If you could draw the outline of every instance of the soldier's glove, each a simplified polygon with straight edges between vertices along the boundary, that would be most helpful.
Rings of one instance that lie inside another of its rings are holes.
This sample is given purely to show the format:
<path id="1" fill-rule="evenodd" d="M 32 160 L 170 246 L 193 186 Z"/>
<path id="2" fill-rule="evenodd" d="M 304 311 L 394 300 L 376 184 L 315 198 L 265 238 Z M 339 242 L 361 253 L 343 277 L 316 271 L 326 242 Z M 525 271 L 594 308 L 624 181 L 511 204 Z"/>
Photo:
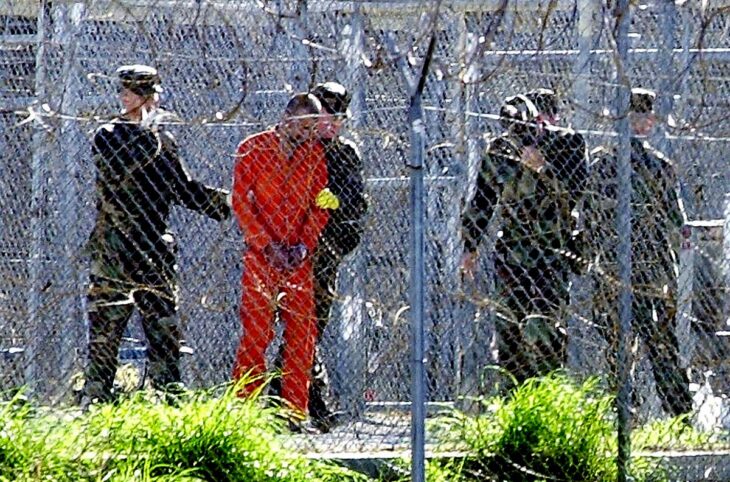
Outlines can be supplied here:
<path id="1" fill-rule="evenodd" d="M 319 208 L 324 209 L 334 210 L 340 208 L 340 201 L 338 197 L 328 188 L 323 188 L 317 195 L 315 201 L 316 204 Z"/>

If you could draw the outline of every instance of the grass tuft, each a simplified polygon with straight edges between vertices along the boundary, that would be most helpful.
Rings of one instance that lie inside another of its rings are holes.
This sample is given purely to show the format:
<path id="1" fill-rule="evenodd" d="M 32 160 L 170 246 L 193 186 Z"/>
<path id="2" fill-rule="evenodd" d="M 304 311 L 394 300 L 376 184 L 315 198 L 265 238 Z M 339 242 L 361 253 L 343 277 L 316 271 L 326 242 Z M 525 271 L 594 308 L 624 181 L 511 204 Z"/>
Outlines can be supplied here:
<path id="1" fill-rule="evenodd" d="M 429 480 L 462 482 L 467 481 L 539 481 L 562 480 L 594 482 L 617 480 L 617 435 L 616 418 L 613 407 L 614 398 L 602 391 L 597 378 L 591 378 L 580 384 L 562 374 L 556 373 L 543 378 L 529 380 L 505 398 L 496 397 L 480 400 L 485 412 L 478 416 L 469 416 L 457 412 L 450 417 L 440 420 L 434 429 L 444 434 L 451 432 L 450 441 L 463 441 L 471 456 L 463 460 L 431 463 Z M 656 481 L 668 479 L 666 470 L 656 458 L 640 457 L 637 453 L 658 450 L 681 450 L 717 448 L 727 448 L 727 443 L 718 440 L 718 436 L 695 431 L 681 417 L 653 422 L 632 431 L 632 457 L 629 476 L 636 481 Z"/>
<path id="2" fill-rule="evenodd" d="M 265 408 L 255 399 L 238 399 L 233 388 L 220 397 L 207 392 L 183 394 L 175 403 L 163 403 L 146 393 L 141 392 L 116 404 L 100 405 L 83 414 L 76 410 L 39 412 L 15 399 L 0 408 L 0 481 L 51 481 L 180 482 L 184 481 L 255 482 L 284 481 L 289 482 L 366 480 L 363 476 L 333 464 L 311 460 L 284 447 L 277 435 L 283 431 L 284 419 L 281 409 Z"/>
<path id="3" fill-rule="evenodd" d="M 557 478 L 564 480 L 579 481 L 608 480 L 615 477 L 615 468 L 613 460 L 613 448 L 614 431 L 611 410 L 612 398 L 599 392 L 597 379 L 591 378 L 579 386 L 562 374 L 554 374 L 543 378 L 529 380 L 513 392 L 510 397 L 497 405 L 493 417 L 475 419 L 475 430 L 470 432 L 477 435 L 470 441 L 480 455 L 489 455 L 485 468 L 496 474 L 510 474 L 510 480 L 521 481 Z"/>

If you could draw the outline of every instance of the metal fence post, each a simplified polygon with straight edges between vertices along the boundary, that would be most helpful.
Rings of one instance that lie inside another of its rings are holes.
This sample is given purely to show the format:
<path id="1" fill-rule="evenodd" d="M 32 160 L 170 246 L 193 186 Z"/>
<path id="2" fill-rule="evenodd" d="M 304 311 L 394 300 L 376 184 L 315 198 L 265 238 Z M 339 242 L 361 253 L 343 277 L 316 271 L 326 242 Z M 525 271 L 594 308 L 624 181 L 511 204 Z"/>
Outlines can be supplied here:
<path id="1" fill-rule="evenodd" d="M 352 416 L 360 416 L 364 410 L 364 393 L 368 382 L 367 361 L 366 356 L 369 331 L 366 325 L 366 313 L 364 285 L 368 275 L 366 257 L 363 251 L 366 247 L 367 236 L 362 245 L 346 263 L 345 269 L 341 269 L 339 273 L 347 275 L 338 277 L 338 291 L 345 295 L 341 304 L 335 304 L 334 310 L 339 310 L 340 316 L 334 318 L 342 321 L 337 325 L 336 348 L 335 353 L 345 355 L 342 359 L 348 362 L 339 364 L 332 372 L 332 387 L 340 400 L 345 411 Z M 366 111 L 366 83 L 362 63 L 365 41 L 361 10 L 358 4 L 354 6 L 349 26 L 344 28 L 341 48 L 345 63 L 345 77 L 342 81 L 351 92 L 350 110 L 352 117 L 350 126 L 355 133 L 364 127 Z M 369 161 L 367 157 L 363 160 L 366 165 Z"/>
<path id="2" fill-rule="evenodd" d="M 292 40 L 293 59 L 291 69 L 291 78 L 294 91 L 306 91 L 309 86 L 309 66 L 307 62 L 308 54 L 308 48 L 302 40 L 307 39 L 308 11 L 307 0 L 297 0 L 296 9 L 296 16 L 290 24 L 292 33 Z"/>
<path id="3" fill-rule="evenodd" d="M 597 2 L 590 0 L 578 0 L 577 10 L 578 14 L 578 44 L 579 50 L 573 70 L 574 82 L 572 96 L 574 107 L 573 123 L 581 128 L 589 124 L 591 114 L 590 101 L 591 97 L 589 80 L 591 72 L 592 58 L 591 49 L 593 45 L 596 30 L 595 25 L 598 13 L 596 12 Z"/>
<path id="4" fill-rule="evenodd" d="M 673 63 L 676 24 L 675 19 L 677 12 L 673 1 L 662 2 L 662 8 L 660 13 L 661 31 L 661 42 L 658 49 L 659 65 L 659 72 L 673 72 Z M 675 89 L 677 84 L 675 78 L 666 74 L 658 87 L 657 111 L 658 117 L 661 123 L 661 128 L 656 131 L 657 138 L 655 142 L 658 149 L 671 158 L 672 147 L 667 138 L 667 122 L 672 110 Z"/>
<path id="5" fill-rule="evenodd" d="M 619 387 L 617 399 L 618 408 L 618 482 L 627 482 L 630 458 L 631 392 L 631 353 L 630 348 L 632 337 L 632 290 L 631 282 L 632 274 L 631 243 L 632 239 L 631 182 L 631 149 L 628 113 L 630 93 L 630 81 L 628 77 L 629 59 L 629 43 L 630 9 L 628 0 L 618 0 L 615 11 L 616 19 L 616 96 L 614 102 L 615 123 L 617 135 L 618 189 L 617 221 L 618 239 L 619 303 L 618 379 Z"/>
<path id="6" fill-rule="evenodd" d="M 686 238 L 683 238 L 679 254 L 679 271 L 677 300 L 676 333 L 679 343 L 681 364 L 686 368 L 692 355 L 694 341 L 691 336 L 692 297 L 694 274 L 694 249 L 693 236 L 688 232 Z M 677 80 L 673 77 L 666 74 L 658 87 L 657 114 L 661 126 L 655 131 L 654 142 L 658 149 L 672 159 L 673 147 L 668 138 L 668 123 L 672 110 Z M 658 48 L 659 72 L 672 72 L 674 64 L 674 51 L 677 9 L 674 2 L 662 2 L 660 13 L 661 31 L 661 40 Z M 679 178 L 677 188 L 682 199 L 687 201 L 689 192 L 684 188 L 684 182 Z"/>
<path id="7" fill-rule="evenodd" d="M 38 395 L 39 381 L 48 379 L 45 375 L 46 343 L 49 333 L 47 316 L 43 309 L 45 271 L 48 264 L 45 239 L 45 222 L 47 222 L 47 199 L 48 161 L 52 144 L 52 140 L 41 120 L 33 134 L 33 149 L 31 183 L 31 219 L 30 224 L 31 238 L 29 256 L 27 313 L 28 321 L 24 336 L 27 347 L 25 379 L 31 394 Z M 35 72 L 35 94 L 37 101 L 36 109 L 41 110 L 47 97 L 48 71 L 46 64 L 47 47 L 50 41 L 50 20 L 52 8 L 51 2 L 47 0 L 39 5 L 37 15 L 37 46 Z"/>
<path id="8" fill-rule="evenodd" d="M 85 139 L 80 134 L 77 120 L 65 119 L 61 129 L 63 165 L 58 164 L 59 172 L 55 177 L 58 181 L 59 192 L 59 214 L 63 221 L 60 226 L 62 245 L 60 249 L 62 264 L 59 268 L 62 285 L 71 289 L 64 290 L 61 296 L 58 322 L 60 338 L 58 345 L 60 349 L 60 380 L 67 380 L 78 366 L 77 354 L 80 341 L 85 340 L 80 321 L 84 317 L 80 315 L 80 289 L 83 285 L 78 268 L 78 252 L 79 248 L 78 215 L 80 211 L 78 186 L 79 178 L 79 163 L 78 148 L 85 145 Z M 74 116 L 79 105 L 78 99 L 83 97 L 80 85 L 76 53 L 77 45 L 76 36 L 85 16 L 85 5 L 80 2 L 56 7 L 54 21 L 64 57 L 62 72 L 62 81 L 65 87 L 60 108 L 61 114 Z"/>
<path id="9" fill-rule="evenodd" d="M 489 325 L 489 318 L 484 309 L 480 314 L 476 305 L 470 297 L 480 293 L 474 283 L 466 284 L 460 279 L 460 266 L 457 266 L 456 281 L 462 285 L 461 291 L 465 299 L 458 301 L 457 322 L 460 329 L 458 341 L 456 397 L 464 397 L 463 408 L 469 410 L 475 408 L 473 401 L 480 393 L 481 383 L 480 376 L 485 364 L 484 355 L 484 346 L 490 346 L 491 331 Z M 481 156 L 480 127 L 476 113 L 479 112 L 479 86 L 477 82 L 481 75 L 479 51 L 479 35 L 469 31 L 469 25 L 465 17 L 462 59 L 459 81 L 463 84 L 463 96 L 462 107 L 465 112 L 464 119 L 463 134 L 465 138 L 460 149 L 466 150 L 462 156 L 462 169 L 459 173 L 461 177 L 459 185 L 461 195 L 460 206 L 464 209 L 474 194 L 478 172 L 481 167 Z M 456 254 L 459 263 L 463 247 L 463 239 L 458 235 L 459 242 Z M 489 359 L 486 364 L 493 362 Z"/>
<path id="10" fill-rule="evenodd" d="M 412 482 L 425 482 L 425 398 L 426 394 L 425 361 L 424 304 L 424 275 L 425 271 L 424 252 L 425 191 L 424 184 L 425 126 L 423 118 L 422 95 L 432 56 L 435 48 L 437 34 L 435 20 L 432 26 L 431 38 L 418 81 L 411 98 L 409 113 L 409 120 L 411 143 L 411 154 L 407 166 L 410 170 L 411 249 L 410 262 L 411 277 L 410 282 L 410 316 L 412 332 L 412 361 L 411 450 L 412 457 L 411 478 Z M 437 10 L 433 15 L 439 15 Z"/>
<path id="11" fill-rule="evenodd" d="M 590 0 L 578 0 L 577 10 L 578 14 L 577 28 L 579 50 L 573 67 L 572 110 L 572 117 L 568 122 L 578 129 L 585 129 L 594 120 L 590 117 L 595 114 L 595 108 L 592 108 L 593 90 L 590 82 L 595 55 L 591 51 L 598 28 L 596 24 L 599 18 L 598 3 Z M 592 320 L 592 310 L 590 305 L 594 288 L 593 276 L 586 274 L 575 274 L 571 276 L 570 291 L 570 300 L 571 308 L 568 320 L 568 352 L 567 363 L 571 370 L 584 374 L 595 373 L 596 367 L 595 358 L 591 356 L 590 347 L 596 334 L 585 320 Z M 580 211 L 580 222 L 585 224 L 585 213 Z M 586 229 L 582 224 L 579 228 Z"/>
<path id="12" fill-rule="evenodd" d="M 725 290 L 726 292 L 730 291 L 730 192 L 725 195 L 725 224 L 722 231 L 723 237 L 723 251 L 722 269 L 725 281 Z M 723 308 L 725 312 L 725 324 L 724 329 L 730 332 L 730 296 L 725 296 L 725 306 Z"/>
<path id="13" fill-rule="evenodd" d="M 429 149 L 428 158 L 431 162 L 427 169 L 428 181 L 426 195 L 428 200 L 426 213 L 428 222 L 426 232 L 428 243 L 426 266 L 429 285 L 426 291 L 426 319 L 429 401 L 453 400 L 457 386 L 454 373 L 459 363 L 459 348 L 466 343 L 462 335 L 464 320 L 452 317 L 458 304 L 454 296 L 458 276 L 461 246 L 459 235 L 460 202 L 453 202 L 460 198 L 459 177 L 465 162 L 467 136 L 465 130 L 465 85 L 457 74 L 449 82 L 434 82 L 429 87 L 430 96 L 439 99 L 443 96 L 445 109 L 441 117 L 437 111 L 427 112 L 426 126 L 441 125 L 448 126 L 443 132 L 443 142 Z M 467 38 L 467 30 L 463 13 L 455 14 L 443 28 L 444 35 L 453 35 L 456 39 L 449 53 L 457 60 L 457 68 L 463 65 Z M 435 86 L 441 83 L 441 89 Z"/>
<path id="14" fill-rule="evenodd" d="M 435 43 L 435 34 L 433 32 L 420 77 L 416 78 L 398 48 L 395 35 L 392 31 L 385 34 L 384 41 L 386 46 L 395 59 L 406 86 L 411 95 L 408 113 L 408 121 L 410 137 L 410 155 L 404 162 L 409 171 L 410 190 L 409 194 L 410 234 L 409 259 L 409 317 L 411 332 L 410 346 L 411 390 L 411 480 L 421 482 L 425 481 L 425 406 L 426 384 L 424 315 L 424 285 L 425 261 L 424 236 L 425 196 L 423 168 L 425 151 L 425 127 L 421 100 L 427 69 Z"/>
<path id="15" fill-rule="evenodd" d="M 411 346 L 412 354 L 411 372 L 412 378 L 412 423 L 411 427 L 412 459 L 412 481 L 425 481 L 423 451 L 425 443 L 425 362 L 424 358 L 425 344 L 424 321 L 423 317 L 424 293 L 424 200 L 423 158 L 425 147 L 425 130 L 420 95 L 415 95 L 410 110 L 409 116 L 411 136 L 411 158 L 408 166 L 411 170 L 410 179 L 411 241 L 410 266 L 411 275 L 410 286 L 410 304 L 412 336 Z"/>

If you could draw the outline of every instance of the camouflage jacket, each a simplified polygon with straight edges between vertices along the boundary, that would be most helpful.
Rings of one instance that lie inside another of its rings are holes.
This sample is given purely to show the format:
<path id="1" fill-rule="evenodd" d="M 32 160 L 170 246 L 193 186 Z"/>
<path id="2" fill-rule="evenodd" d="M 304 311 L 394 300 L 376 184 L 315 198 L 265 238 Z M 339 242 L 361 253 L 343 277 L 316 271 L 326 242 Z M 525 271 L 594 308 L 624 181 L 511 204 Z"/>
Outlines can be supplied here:
<path id="1" fill-rule="evenodd" d="M 230 211 L 226 198 L 228 192 L 208 187 L 193 179 L 185 168 L 172 135 L 160 126 L 146 125 L 116 119 L 96 130 L 93 140 L 93 152 L 96 164 L 97 214 L 96 225 L 90 239 L 89 247 L 92 252 L 105 257 L 114 252 L 114 259 L 137 264 L 141 258 L 155 261 L 169 258 L 174 240 L 168 228 L 168 219 L 172 204 L 178 204 L 197 211 L 218 220 L 229 217 Z"/>
<path id="2" fill-rule="evenodd" d="M 575 267 L 573 261 L 580 253 L 575 235 L 576 225 L 573 211 L 579 207 L 587 179 L 587 154 L 584 140 L 581 135 L 567 129 L 551 128 L 536 145 L 545 160 L 545 165 L 538 171 L 528 167 L 520 160 L 520 146 L 513 138 L 506 134 L 489 141 L 478 177 L 476 193 L 463 216 L 462 223 L 466 250 L 472 252 L 476 250 L 493 217 L 500 220 L 500 228 L 495 248 L 506 262 L 529 267 L 542 263 L 564 263 L 568 266 Z"/>
<path id="3" fill-rule="evenodd" d="M 676 264 L 681 230 L 686 218 L 679 195 L 677 175 L 675 165 L 647 142 L 633 137 L 631 143 L 631 196 L 632 258 L 635 276 L 654 278 L 672 276 L 670 264 Z M 617 174 L 617 160 L 613 152 L 600 146 L 591 152 L 591 170 L 590 193 L 587 212 L 593 256 L 604 269 L 615 271 L 616 253 L 618 238 L 616 214 L 618 189 Z"/>

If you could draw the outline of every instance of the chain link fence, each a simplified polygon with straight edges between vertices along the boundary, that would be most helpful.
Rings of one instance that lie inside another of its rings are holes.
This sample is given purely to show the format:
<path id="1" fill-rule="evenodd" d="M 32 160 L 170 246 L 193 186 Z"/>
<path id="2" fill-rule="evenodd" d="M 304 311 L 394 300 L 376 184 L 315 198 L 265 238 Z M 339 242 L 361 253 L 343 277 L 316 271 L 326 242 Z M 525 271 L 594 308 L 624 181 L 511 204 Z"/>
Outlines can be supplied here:
<path id="1" fill-rule="evenodd" d="M 730 218 L 728 144 L 729 8 L 725 2 L 681 3 L 653 1 L 631 7 L 628 55 L 623 59 L 616 48 L 616 7 L 592 0 L 407 2 L 291 1 L 5 1 L 0 6 L 1 197 L 0 250 L 0 387 L 8 391 L 24 386 L 46 404 L 74 404 L 88 364 L 90 336 L 89 280 L 115 276 L 100 271 L 89 238 L 99 224 L 99 195 L 119 201 L 104 176 L 97 136 L 120 111 L 118 66 L 136 64 L 155 66 L 161 79 L 160 105 L 174 114 L 125 142 L 144 151 L 144 138 L 156 129 L 147 159 L 156 159 L 169 132 L 196 185 L 231 191 L 241 141 L 280 122 L 290 96 L 331 80 L 344 84 L 352 98 L 344 133 L 360 152 L 367 210 L 358 247 L 336 262 L 336 284 L 329 320 L 317 345 L 327 372 L 327 403 L 353 421 L 329 434 L 323 450 L 369 451 L 384 444 L 408 448 L 412 356 L 409 299 L 412 213 L 409 207 L 409 102 L 434 24 L 437 31 L 436 46 L 423 94 L 425 145 L 425 394 L 430 407 L 504 393 L 512 382 L 495 365 L 507 370 L 519 381 L 563 367 L 579 376 L 600 375 L 609 390 L 618 390 L 619 344 L 631 345 L 635 419 L 645 421 L 691 412 L 694 425 L 706 431 L 727 429 Z M 256 244 L 234 201 L 233 216 L 215 215 L 215 194 L 186 203 L 191 186 L 173 196 L 171 211 L 155 213 L 176 235 L 176 248 L 119 248 L 149 256 L 128 269 L 133 285 L 121 304 L 138 307 L 129 324 L 120 323 L 118 363 L 139 373 L 131 388 L 139 388 L 163 360 L 151 350 L 154 318 L 179 299 L 174 323 L 185 343 L 171 342 L 179 356 L 180 380 L 190 388 L 208 388 L 230 381 L 242 332 L 239 310 L 249 274 L 244 242 Z M 620 121 L 615 99 L 625 85 L 656 91 L 653 109 L 633 109 L 632 126 L 655 111 L 657 125 L 631 143 L 633 177 L 622 177 Z M 307 308 L 289 307 L 293 315 L 280 315 L 265 356 L 272 367 L 287 336 L 283 326 L 312 319 Z M 157 205 L 138 185 L 149 181 L 163 193 L 176 175 L 155 170 L 134 182 L 128 204 Z M 294 246 L 297 222 L 269 206 L 263 224 L 286 230 L 270 239 Z M 622 280 L 631 282 L 634 336 L 629 338 L 619 315 Z M 311 178 L 313 170 L 295 181 L 270 180 L 304 196 L 326 187 Z M 155 282 L 133 278 L 146 262 L 165 274 Z M 535 89 L 552 89 L 556 100 L 554 113 L 537 98 Z M 165 293 L 146 305 L 138 293 L 156 283 Z M 616 229 L 621 198 L 631 210 L 631 222 Z M 283 212 L 303 199 L 278 191 Z M 290 299 L 302 300 L 284 288 L 289 278 L 270 281 Z M 631 273 L 622 272 L 621 261 L 631 255 Z M 246 188 L 257 192 L 268 173 Z M 299 336 L 312 342 L 313 330 Z M 133 223 L 152 223 L 143 215 Z"/>

